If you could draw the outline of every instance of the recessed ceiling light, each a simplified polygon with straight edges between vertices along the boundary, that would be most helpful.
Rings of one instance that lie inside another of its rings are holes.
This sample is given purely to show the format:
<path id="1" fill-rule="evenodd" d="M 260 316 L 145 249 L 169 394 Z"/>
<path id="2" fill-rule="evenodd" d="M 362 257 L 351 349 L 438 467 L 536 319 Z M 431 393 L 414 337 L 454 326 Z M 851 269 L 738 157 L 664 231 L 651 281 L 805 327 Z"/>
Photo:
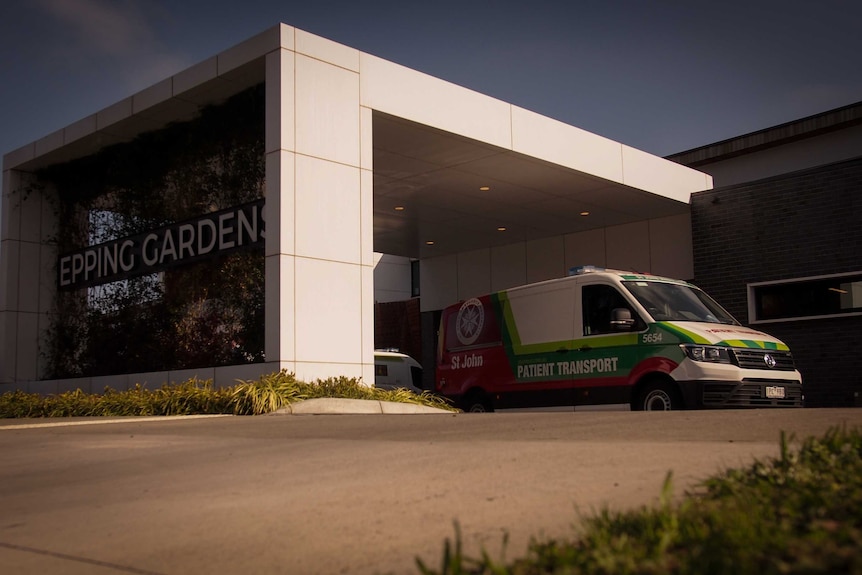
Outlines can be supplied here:
<path id="1" fill-rule="evenodd" d="M 481 191 L 489 191 L 490 189 L 490 187 L 488 186 L 483 186 L 478 189 Z"/>
<path id="2" fill-rule="evenodd" d="M 435 242 L 433 240 L 429 240 L 425 242 L 427 246 L 428 245 L 434 245 Z"/>
<path id="3" fill-rule="evenodd" d="M 503 232 L 501 231 L 506 231 L 507 228 L 505 226 L 501 226 L 497 228 L 497 231 Z"/>
<path id="4" fill-rule="evenodd" d="M 580 211 L 580 216 L 586 216 L 590 215 L 590 212 L 588 211 L 582 211 L 581 213 Z"/>
<path id="5" fill-rule="evenodd" d="M 394 209 L 396 211 L 403 211 L 405 209 L 404 206 L 395 206 Z"/>

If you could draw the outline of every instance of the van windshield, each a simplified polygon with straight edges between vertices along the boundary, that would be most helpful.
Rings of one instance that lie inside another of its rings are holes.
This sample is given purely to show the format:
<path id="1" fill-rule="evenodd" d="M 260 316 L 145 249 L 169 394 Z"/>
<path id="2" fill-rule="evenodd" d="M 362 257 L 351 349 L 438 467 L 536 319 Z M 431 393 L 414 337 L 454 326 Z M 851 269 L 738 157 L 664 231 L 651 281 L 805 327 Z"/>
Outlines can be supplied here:
<path id="1" fill-rule="evenodd" d="M 652 281 L 641 281 L 623 281 L 624 285 L 628 290 L 656 321 L 688 321 L 740 325 L 737 321 L 715 301 L 703 291 L 686 285 Z"/>

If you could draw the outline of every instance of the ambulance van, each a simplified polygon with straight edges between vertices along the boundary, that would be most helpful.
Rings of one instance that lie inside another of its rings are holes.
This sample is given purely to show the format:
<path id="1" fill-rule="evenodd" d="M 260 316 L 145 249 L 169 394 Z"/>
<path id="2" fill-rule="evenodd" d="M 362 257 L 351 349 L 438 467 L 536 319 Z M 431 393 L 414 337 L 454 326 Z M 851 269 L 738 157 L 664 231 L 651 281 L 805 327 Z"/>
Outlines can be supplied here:
<path id="1" fill-rule="evenodd" d="M 415 359 L 395 349 L 379 349 L 374 351 L 375 369 L 375 387 L 388 390 L 403 388 L 418 394 L 422 393 L 422 367 Z"/>
<path id="2" fill-rule="evenodd" d="M 466 411 L 482 412 L 505 408 L 628 404 L 632 410 L 669 410 L 702 408 L 801 407 L 803 403 L 802 381 L 788 346 L 776 338 L 743 326 L 703 291 L 688 282 L 650 275 L 585 266 L 571 270 L 569 276 L 514 288 L 463 301 L 444 309 L 440 320 L 435 390 Z"/>

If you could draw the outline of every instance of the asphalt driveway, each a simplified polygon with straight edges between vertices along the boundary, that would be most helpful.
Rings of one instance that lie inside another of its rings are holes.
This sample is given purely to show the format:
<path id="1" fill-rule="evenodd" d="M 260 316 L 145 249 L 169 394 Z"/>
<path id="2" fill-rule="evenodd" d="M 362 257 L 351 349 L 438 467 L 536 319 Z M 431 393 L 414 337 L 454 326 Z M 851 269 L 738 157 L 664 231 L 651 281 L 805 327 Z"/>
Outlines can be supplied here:
<path id="1" fill-rule="evenodd" d="M 282 415 L 245 417 L 47 421 L 0 420 L 0 571 L 7 573 L 167 574 L 224 573 L 416 573 L 416 555 L 438 567 L 445 538 L 453 536 L 455 522 L 460 524 L 469 553 L 482 546 L 497 554 L 504 532 L 511 536 L 507 557 L 521 555 L 531 537 L 569 536 L 580 515 L 605 505 L 622 509 L 655 502 L 666 474 L 672 470 L 677 495 L 719 469 L 777 453 L 780 429 L 802 436 L 820 434 L 833 425 L 862 426 L 861 409 L 801 410 L 654 413 L 626 412 L 447 414 Z"/>

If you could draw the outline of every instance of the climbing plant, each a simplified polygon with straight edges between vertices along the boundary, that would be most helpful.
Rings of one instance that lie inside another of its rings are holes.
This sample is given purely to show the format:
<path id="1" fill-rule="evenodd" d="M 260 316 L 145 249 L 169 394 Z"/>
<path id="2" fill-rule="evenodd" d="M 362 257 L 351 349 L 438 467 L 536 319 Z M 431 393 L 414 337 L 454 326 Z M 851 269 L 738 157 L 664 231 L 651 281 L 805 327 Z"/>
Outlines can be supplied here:
<path id="1" fill-rule="evenodd" d="M 126 373 L 258 362 L 264 360 L 264 253 L 259 247 L 150 274 L 72 291 L 57 291 L 44 355 L 50 378 Z M 95 154 L 40 170 L 38 180 L 56 190 L 57 248 L 61 254 L 253 201 L 264 196 L 265 173 L 264 156 L 265 92 L 261 84 L 238 94 L 220 104 L 206 107 L 193 119 L 141 134 L 131 141 L 108 146 Z"/>

